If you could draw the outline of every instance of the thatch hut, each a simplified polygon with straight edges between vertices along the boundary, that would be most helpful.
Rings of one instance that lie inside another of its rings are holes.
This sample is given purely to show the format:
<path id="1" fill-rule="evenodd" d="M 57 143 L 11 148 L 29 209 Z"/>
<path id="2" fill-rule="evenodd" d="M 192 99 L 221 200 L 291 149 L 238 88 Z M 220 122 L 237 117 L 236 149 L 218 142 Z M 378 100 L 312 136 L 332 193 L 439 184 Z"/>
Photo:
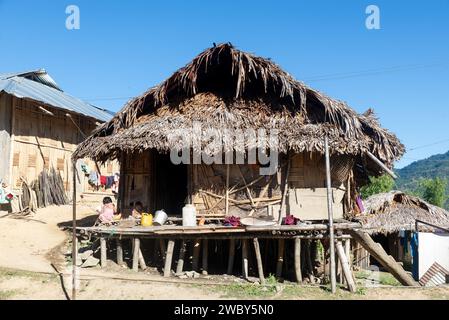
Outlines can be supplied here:
<path id="1" fill-rule="evenodd" d="M 417 269 L 417 259 L 413 259 L 413 249 L 415 245 L 413 237 L 414 233 L 418 232 L 431 233 L 440 233 L 445 229 L 449 230 L 449 212 L 444 209 L 433 205 L 415 196 L 409 195 L 400 191 L 391 191 L 391 192 L 374 195 L 364 201 L 365 213 L 355 218 L 359 222 L 362 224 L 364 231 L 370 233 L 376 241 L 382 245 L 386 252 L 393 256 L 396 260 L 402 262 L 411 269 L 413 263 Z M 440 249 L 435 247 L 431 251 L 436 252 Z"/>
<path id="2" fill-rule="evenodd" d="M 332 99 L 296 80 L 269 59 L 265 59 L 239 50 L 229 43 L 216 45 L 206 50 L 159 85 L 128 102 L 120 112 L 100 127 L 76 149 L 73 159 L 88 157 L 100 162 L 118 158 L 121 163 L 121 209 L 128 212 L 135 201 L 141 201 L 151 211 L 163 208 L 171 215 L 179 215 L 185 202 L 193 202 L 200 215 L 222 216 L 226 214 L 235 216 L 258 215 L 273 215 L 275 219 L 290 213 L 303 220 L 324 220 L 327 216 L 325 184 L 324 137 L 329 137 L 331 155 L 335 217 L 340 218 L 353 210 L 356 187 L 365 182 L 368 175 L 378 176 L 382 169 L 367 155 L 368 151 L 389 168 L 404 152 L 404 147 L 395 135 L 381 127 L 372 110 L 360 115 L 343 102 Z M 278 164 L 272 174 L 262 175 L 260 169 L 268 166 L 261 159 L 264 153 L 251 163 L 249 153 L 257 148 L 267 150 L 270 156 L 279 154 Z M 235 143 L 233 137 L 244 132 L 259 133 L 264 130 L 268 134 L 275 132 L 275 137 L 248 139 L 241 143 Z M 172 164 L 170 156 L 189 150 L 188 160 L 181 165 Z M 193 159 L 205 156 L 223 160 L 210 163 L 195 163 Z M 244 158 L 244 163 L 229 165 L 224 155 L 229 155 L 235 164 L 238 157 Z M 267 142 L 260 148 L 260 140 Z"/>

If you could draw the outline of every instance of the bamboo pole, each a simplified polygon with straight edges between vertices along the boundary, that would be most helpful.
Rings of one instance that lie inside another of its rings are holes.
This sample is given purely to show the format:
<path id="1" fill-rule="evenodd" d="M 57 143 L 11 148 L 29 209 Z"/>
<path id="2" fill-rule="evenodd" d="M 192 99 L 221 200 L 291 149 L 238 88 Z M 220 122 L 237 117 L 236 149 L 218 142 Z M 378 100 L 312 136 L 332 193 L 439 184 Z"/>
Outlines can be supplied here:
<path id="1" fill-rule="evenodd" d="M 278 255 L 276 269 L 276 278 L 281 278 L 282 276 L 282 272 L 284 260 L 284 256 L 285 240 L 283 239 L 279 239 L 278 242 Z"/>
<path id="2" fill-rule="evenodd" d="M 202 274 L 204 275 L 208 275 L 208 249 L 209 240 L 207 239 L 203 239 L 202 256 Z"/>
<path id="3" fill-rule="evenodd" d="M 387 167 L 386 167 L 384 163 L 381 162 L 378 158 L 374 156 L 371 152 L 367 151 L 366 153 L 368 156 L 370 158 L 377 164 L 388 174 L 394 179 L 396 179 L 398 178 L 396 174 L 391 170 Z"/>
<path id="4" fill-rule="evenodd" d="M 177 265 L 176 274 L 181 274 L 183 271 L 184 262 L 186 250 L 186 244 L 185 240 L 182 240 L 180 249 L 178 261 Z"/>
<path id="5" fill-rule="evenodd" d="M 106 239 L 103 237 L 100 238 L 100 242 L 101 260 L 101 266 L 102 268 L 106 267 L 107 263 L 107 250 Z"/>
<path id="6" fill-rule="evenodd" d="M 192 265 L 192 269 L 193 271 L 197 271 L 198 270 L 199 258 L 200 251 L 201 241 L 200 239 L 196 239 L 194 242 L 193 253 Z"/>
<path id="7" fill-rule="evenodd" d="M 73 216 L 72 217 L 72 300 L 76 300 L 76 288 L 77 268 L 76 264 L 77 258 L 77 241 L 76 232 L 77 220 L 76 222 L 77 217 L 76 198 L 76 161 L 74 161 L 72 170 L 73 170 L 73 187 L 72 212 Z M 13 104 L 13 110 L 15 108 Z"/>
<path id="8" fill-rule="evenodd" d="M 229 212 L 229 186 L 230 166 L 228 163 L 226 166 L 226 189 L 225 206 L 225 215 L 228 216 Z"/>
<path id="9" fill-rule="evenodd" d="M 294 260 L 295 272 L 297 283 L 302 283 L 302 279 L 301 262 L 301 239 L 296 237 L 295 239 L 294 248 Z"/>
<path id="10" fill-rule="evenodd" d="M 257 238 L 254 238 L 253 241 L 255 252 L 258 270 L 258 272 L 260 284 L 264 285 L 265 283 L 264 273 L 263 268 L 262 260 L 260 250 L 260 246 Z"/>
<path id="11" fill-rule="evenodd" d="M 233 269 L 235 257 L 235 239 L 231 238 L 229 242 L 230 247 L 229 248 L 229 253 L 228 262 L 227 273 L 228 275 L 232 275 L 233 273 Z"/>
<path id="12" fill-rule="evenodd" d="M 249 274 L 248 257 L 248 242 L 246 239 L 242 239 L 242 275 L 244 279 L 248 279 Z"/>
<path id="13" fill-rule="evenodd" d="M 342 271 L 347 282 L 349 291 L 352 292 L 356 292 L 356 287 L 351 270 L 350 269 L 349 263 L 344 251 L 341 241 L 337 241 L 337 246 L 336 244 L 337 252 L 338 256 L 341 263 Z"/>
<path id="14" fill-rule="evenodd" d="M 174 240 L 169 240 L 168 242 L 166 256 L 165 260 L 164 273 L 164 277 L 170 277 L 171 271 L 172 260 L 173 256 L 174 246 L 175 243 Z"/>
<path id="15" fill-rule="evenodd" d="M 139 247 L 139 264 L 142 270 L 146 270 L 147 267 L 146 264 L 143 254 L 141 249 Z"/>
<path id="16" fill-rule="evenodd" d="M 119 265 L 123 265 L 124 261 L 123 260 L 123 250 L 122 243 L 120 239 L 116 239 L 117 254 L 117 264 Z"/>
<path id="17" fill-rule="evenodd" d="M 329 143 L 328 138 L 326 135 L 324 142 L 325 146 L 326 173 L 327 198 L 328 206 L 328 217 L 329 223 L 328 221 L 330 244 L 330 271 L 331 289 L 332 293 L 336 293 L 336 275 L 335 252 L 335 240 L 334 236 L 333 215 L 333 206 L 331 178 L 330 160 L 329 147 Z"/>
<path id="18" fill-rule="evenodd" d="M 138 272 L 139 260 L 140 241 L 141 240 L 137 237 L 135 237 L 133 241 L 133 254 L 132 269 L 134 272 Z"/>

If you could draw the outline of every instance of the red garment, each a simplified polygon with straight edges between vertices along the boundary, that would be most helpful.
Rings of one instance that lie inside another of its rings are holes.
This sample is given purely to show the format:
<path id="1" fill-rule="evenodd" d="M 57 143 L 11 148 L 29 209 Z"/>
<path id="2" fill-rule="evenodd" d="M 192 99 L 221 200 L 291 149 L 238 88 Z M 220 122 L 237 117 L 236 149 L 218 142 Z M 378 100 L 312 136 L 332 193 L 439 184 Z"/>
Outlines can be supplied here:
<path id="1" fill-rule="evenodd" d="M 107 176 L 100 176 L 100 183 L 103 187 L 104 186 L 107 184 Z"/>

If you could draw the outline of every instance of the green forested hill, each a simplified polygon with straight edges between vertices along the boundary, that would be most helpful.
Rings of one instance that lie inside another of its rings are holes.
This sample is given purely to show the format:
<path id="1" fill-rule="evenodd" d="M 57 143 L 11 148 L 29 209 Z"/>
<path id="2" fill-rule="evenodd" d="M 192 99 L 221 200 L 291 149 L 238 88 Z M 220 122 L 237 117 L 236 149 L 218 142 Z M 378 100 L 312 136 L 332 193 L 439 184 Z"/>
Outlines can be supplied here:
<path id="1" fill-rule="evenodd" d="M 416 193 L 418 189 L 419 181 L 423 178 L 429 178 L 433 179 L 439 177 L 448 181 L 448 187 L 449 185 L 449 152 L 446 153 L 432 156 L 426 159 L 417 161 L 401 169 L 396 170 L 399 177 L 396 182 L 397 189 Z M 449 208 L 449 199 L 446 203 L 446 208 Z M 449 197 L 449 186 L 447 192 Z"/>

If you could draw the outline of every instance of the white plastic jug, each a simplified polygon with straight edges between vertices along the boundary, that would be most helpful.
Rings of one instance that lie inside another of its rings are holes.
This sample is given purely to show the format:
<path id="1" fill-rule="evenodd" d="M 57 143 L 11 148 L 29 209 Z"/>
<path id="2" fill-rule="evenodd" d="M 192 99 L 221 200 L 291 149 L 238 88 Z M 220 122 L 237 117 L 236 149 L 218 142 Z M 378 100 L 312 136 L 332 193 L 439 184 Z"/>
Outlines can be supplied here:
<path id="1" fill-rule="evenodd" d="M 196 226 L 197 226 L 196 214 L 196 210 L 195 206 L 191 204 L 187 204 L 183 209 L 182 212 L 183 222 L 183 226 L 191 227 Z"/>

